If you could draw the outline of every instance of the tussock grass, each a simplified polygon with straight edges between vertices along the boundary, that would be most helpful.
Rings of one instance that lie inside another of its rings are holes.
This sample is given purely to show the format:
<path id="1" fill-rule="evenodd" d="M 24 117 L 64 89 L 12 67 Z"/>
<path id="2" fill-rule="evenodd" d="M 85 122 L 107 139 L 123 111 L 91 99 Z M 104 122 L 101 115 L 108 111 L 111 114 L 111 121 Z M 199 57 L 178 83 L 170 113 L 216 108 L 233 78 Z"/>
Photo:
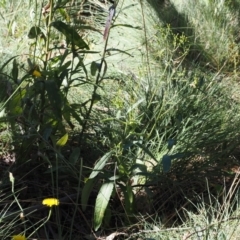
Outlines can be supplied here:
<path id="1" fill-rule="evenodd" d="M 164 223 L 165 219 L 163 215 L 158 219 L 150 218 L 152 222 L 150 225 L 149 222 L 143 220 L 145 223 L 145 228 L 138 233 L 135 233 L 127 239 L 133 239 L 137 236 L 152 239 L 213 239 L 237 239 L 239 232 L 239 191 L 238 187 L 239 181 L 239 174 L 236 174 L 230 188 L 226 188 L 224 185 L 220 194 L 221 198 L 217 199 L 211 192 L 209 188 L 206 197 L 203 198 L 203 195 L 199 195 L 199 202 L 195 203 L 188 199 L 188 203 L 193 207 L 192 211 L 183 207 L 181 216 L 179 215 L 182 222 L 181 224 L 174 224 L 170 227 L 166 228 Z M 175 209 L 177 215 L 180 213 Z"/>

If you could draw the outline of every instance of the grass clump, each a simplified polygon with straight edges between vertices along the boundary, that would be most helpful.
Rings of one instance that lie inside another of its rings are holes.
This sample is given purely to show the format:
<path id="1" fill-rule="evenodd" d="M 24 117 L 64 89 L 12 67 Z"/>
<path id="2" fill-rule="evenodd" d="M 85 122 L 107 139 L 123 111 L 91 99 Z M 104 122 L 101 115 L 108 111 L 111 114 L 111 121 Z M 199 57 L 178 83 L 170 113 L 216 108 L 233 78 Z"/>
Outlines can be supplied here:
<path id="1" fill-rule="evenodd" d="M 239 175 L 237 174 L 233 181 L 229 190 L 223 187 L 221 193 L 220 191 L 217 199 L 215 195 L 212 195 L 210 189 L 207 194 L 207 201 L 203 197 L 203 195 L 199 195 L 199 203 L 194 203 L 188 198 L 189 203 L 194 210 L 183 208 L 183 214 L 179 215 L 182 222 L 182 224 L 174 224 L 170 227 L 166 229 L 164 222 L 164 218 L 158 219 L 151 219 L 151 223 L 143 221 L 145 222 L 145 228 L 138 233 L 134 233 L 127 239 L 135 239 L 136 236 L 144 238 L 155 239 L 229 239 L 237 239 L 239 232 L 238 223 L 239 225 L 239 210 L 234 206 L 238 206 L 239 196 L 238 190 L 235 192 L 238 188 L 237 185 L 239 181 Z"/>

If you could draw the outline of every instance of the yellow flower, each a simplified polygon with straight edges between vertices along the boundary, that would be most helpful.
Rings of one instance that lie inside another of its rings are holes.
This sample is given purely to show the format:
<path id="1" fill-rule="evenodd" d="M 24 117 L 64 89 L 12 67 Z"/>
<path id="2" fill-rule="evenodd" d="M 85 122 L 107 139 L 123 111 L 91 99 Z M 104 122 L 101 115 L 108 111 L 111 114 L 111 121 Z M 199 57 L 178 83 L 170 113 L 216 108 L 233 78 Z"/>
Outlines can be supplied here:
<path id="1" fill-rule="evenodd" d="M 21 235 L 13 235 L 12 238 L 12 240 L 27 240 L 27 238 L 25 236 Z"/>
<path id="2" fill-rule="evenodd" d="M 41 73 L 39 71 L 35 70 L 33 72 L 33 76 L 37 77 L 41 77 Z"/>
<path id="3" fill-rule="evenodd" d="M 59 200 L 55 198 L 47 198 L 43 200 L 42 203 L 44 205 L 51 207 L 55 205 L 55 206 L 59 205 Z"/>

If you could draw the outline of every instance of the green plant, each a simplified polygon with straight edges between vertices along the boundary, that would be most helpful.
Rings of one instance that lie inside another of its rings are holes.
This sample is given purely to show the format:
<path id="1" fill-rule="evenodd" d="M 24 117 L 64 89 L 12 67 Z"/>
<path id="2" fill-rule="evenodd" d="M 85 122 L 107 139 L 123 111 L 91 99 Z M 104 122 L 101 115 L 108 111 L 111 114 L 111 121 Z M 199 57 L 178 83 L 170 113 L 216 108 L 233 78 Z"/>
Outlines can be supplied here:
<path id="1" fill-rule="evenodd" d="M 97 231 L 106 213 L 105 218 L 109 218 L 107 210 L 109 206 L 110 198 L 114 198 L 115 194 L 124 195 L 122 203 L 129 223 L 136 209 L 134 209 L 137 190 L 139 186 L 143 188 L 156 184 L 158 175 L 165 176 L 165 173 L 177 170 L 177 174 L 184 177 L 186 166 L 198 155 L 210 154 L 205 150 L 213 148 L 220 144 L 233 141 L 237 127 L 227 125 L 228 122 L 237 117 L 238 105 L 233 104 L 229 96 L 225 94 L 225 85 L 212 81 L 214 74 L 205 75 L 200 66 L 190 70 L 183 64 L 190 50 L 190 42 L 185 35 L 175 34 L 168 26 L 160 29 L 156 37 L 156 45 L 153 44 L 150 53 L 154 52 L 153 57 L 165 63 L 159 66 L 160 72 L 157 78 L 147 81 L 136 79 L 129 76 L 125 77 L 126 84 L 114 89 L 114 94 L 105 99 L 106 108 L 113 106 L 109 113 L 99 116 L 99 122 L 105 117 L 105 126 L 96 126 L 106 134 L 103 141 L 111 150 L 100 159 L 89 176 L 83 190 L 82 201 L 84 211 L 87 205 L 87 201 L 94 186 L 100 179 L 104 182 L 100 187 L 95 206 L 95 218 L 94 226 Z M 154 171 L 148 171 L 146 166 L 148 161 L 158 166 L 153 167 Z M 142 175 L 136 183 L 132 184 L 133 178 Z M 199 165 L 199 171 L 203 171 L 207 164 Z M 141 169 L 137 174 L 136 168 Z M 228 115 L 224 114 L 228 108 Z M 237 146 L 238 142 L 232 147 Z M 214 143 L 217 139 L 216 145 Z"/>
<path id="2" fill-rule="evenodd" d="M 43 230 L 45 238 L 74 239 L 81 233 L 88 237 L 96 237 L 92 229 L 97 230 L 101 227 L 104 235 L 121 227 L 133 240 L 138 234 L 130 234 L 148 225 L 152 230 L 142 233 L 143 237 L 160 239 L 185 238 L 178 232 L 191 231 L 193 240 L 197 232 L 204 230 L 205 219 L 201 218 L 201 223 L 191 225 L 196 211 L 200 194 L 205 196 L 206 188 L 203 182 L 208 179 L 210 185 L 209 192 L 217 199 L 221 187 L 220 180 L 226 176 L 227 185 L 234 175 L 232 170 L 237 166 L 239 139 L 239 87 L 237 82 L 239 59 L 236 31 L 238 24 L 237 13 L 231 5 L 239 6 L 236 1 L 221 2 L 213 1 L 201 1 L 193 4 L 186 1 L 148 1 L 131 2 L 126 0 L 118 2 L 109 9 L 98 1 L 52 1 L 42 7 L 36 2 L 29 2 L 30 15 L 24 13 L 22 24 L 16 10 L 21 9 L 19 4 L 15 9 L 12 2 L 1 3 L 3 8 L 10 7 L 9 15 L 1 21 L 9 21 L 4 46 L 18 40 L 24 31 L 27 36 L 24 52 L 20 46 L 18 52 L 13 51 L 24 41 L 18 42 L 11 51 L 12 55 L 5 55 L 8 49 L 4 48 L 4 58 L 1 62 L 0 109 L 1 151 L 3 155 L 13 149 L 16 154 L 16 162 L 9 166 L 18 180 L 16 189 L 29 189 L 25 191 L 17 191 L 17 198 L 26 216 L 27 236 L 34 232 L 34 237 L 43 238 Z M 38 232 L 38 228 L 44 222 L 39 211 L 30 214 L 28 199 L 37 200 L 46 196 L 56 196 L 61 202 L 61 208 L 55 208 L 49 222 Z M 5 229 L 2 234 L 12 235 L 14 225 L 22 226 L 16 212 L 11 217 L 12 205 L 7 198 L 8 204 L 0 210 L 8 216 L 2 223 Z M 214 236 L 212 230 L 216 223 L 207 225 L 209 236 Z M 155 13 L 147 7 L 156 4 Z M 136 13 L 142 14 L 142 24 Z M 130 42 L 134 42 L 132 48 L 126 48 Z M 229 201 L 226 208 L 237 202 Z M 117 10 L 112 23 L 110 18 L 114 16 L 115 6 Z M 114 232 L 109 238 L 118 236 Z M 83 211 L 79 207 L 80 198 Z M 214 216 L 217 212 L 211 209 Z M 207 202 L 204 197 L 203 204 Z M 36 223 L 38 217 L 41 221 Z"/>
<path id="3" fill-rule="evenodd" d="M 158 218 L 154 219 L 151 219 L 152 224 L 148 222 L 143 219 L 145 228 L 136 233 L 131 234 L 127 239 L 133 239 L 137 237 L 143 237 L 149 239 L 162 239 L 166 240 L 171 239 L 197 239 L 195 238 L 204 239 L 236 239 L 239 233 L 239 209 L 235 210 L 233 206 L 236 204 L 238 205 L 239 198 L 239 193 L 237 189 L 233 186 L 235 182 L 239 182 L 239 175 L 237 174 L 234 179 L 232 183 L 232 188 L 228 192 L 225 185 L 222 189 L 222 202 L 215 198 L 209 190 L 207 198 L 211 201 L 207 204 L 205 199 L 198 199 L 200 200 L 198 205 L 190 201 L 190 203 L 197 211 L 191 211 L 184 208 L 184 214 L 185 218 L 181 217 L 182 223 L 165 229 L 162 219 Z"/>
<path id="4" fill-rule="evenodd" d="M 88 200 L 95 183 L 102 179 L 103 181 L 97 196 L 94 210 L 94 229 L 97 231 L 102 224 L 104 218 L 110 219 L 109 202 L 111 196 L 117 194 L 120 200 L 120 192 L 124 194 L 125 213 L 128 223 L 134 212 L 134 193 L 132 185 L 132 177 L 136 175 L 137 170 L 143 174 L 147 174 L 146 168 L 142 162 L 141 163 L 137 162 L 137 158 L 130 160 L 126 159 L 129 155 L 131 146 L 140 144 L 138 140 L 134 142 L 135 129 L 137 126 L 133 115 L 135 109 L 142 101 L 142 99 L 131 106 L 125 116 L 116 116 L 115 118 L 105 119 L 105 123 L 115 121 L 123 130 L 121 133 L 114 130 L 112 134 L 108 134 L 112 142 L 109 147 L 111 151 L 106 153 L 97 163 L 94 167 L 92 172 L 87 179 L 82 192 L 82 200 L 83 210 L 86 209 Z M 105 55 L 107 47 L 108 36 L 110 29 L 107 22 L 105 27 L 106 41 L 102 59 L 99 68 L 96 83 L 96 87 L 103 79 L 103 75 L 101 78 L 100 75 L 101 69 L 103 64 L 106 64 L 105 59 Z M 120 107 L 122 100 L 115 99 L 113 103 Z M 93 74 L 95 71 L 96 65 L 93 61 L 91 67 Z M 94 90 L 93 95 L 95 95 L 97 90 L 95 87 Z M 112 17 L 111 9 L 108 17 Z M 90 106 L 89 111 L 91 111 L 93 103 Z M 106 170 L 107 164 L 109 166 L 107 172 Z M 112 12 L 113 11 L 116 6 L 113 6 Z"/>
<path id="5" fill-rule="evenodd" d="M 15 190 L 15 179 L 12 173 L 9 171 L 9 180 L 11 184 L 11 194 L 0 201 L 7 202 L 5 206 L 1 211 L 1 224 L 2 222 L 7 229 L 1 229 L 0 233 L 1 239 L 6 239 L 10 237 L 14 240 L 24 240 L 29 238 L 37 232 L 37 230 L 44 226 L 49 220 L 51 216 L 52 212 L 52 206 L 59 206 L 59 200 L 54 198 L 46 199 L 43 200 L 42 204 L 49 207 L 49 213 L 47 217 L 42 219 L 36 223 L 32 224 L 30 218 L 29 218 L 32 212 L 26 214 L 25 210 L 22 205 L 18 197 L 23 189 Z M 21 234 L 14 235 L 22 226 L 23 229 Z M 25 237 L 30 230 L 31 232 L 26 239 Z M 12 225 L 11 229 L 6 227 Z M 17 209 L 13 206 L 17 206 L 18 211 Z"/>
<path id="6" fill-rule="evenodd" d="M 70 162 L 66 160 L 62 153 L 64 147 L 69 139 L 69 132 L 73 129 L 76 124 L 82 128 L 82 132 L 86 131 L 87 127 L 86 122 L 82 119 L 90 117 L 91 112 L 88 108 L 88 103 L 94 104 L 96 94 L 89 94 L 83 102 L 76 104 L 70 102 L 68 96 L 69 92 L 71 88 L 86 85 L 94 85 L 84 65 L 84 59 L 89 49 L 88 45 L 77 32 L 74 27 L 70 25 L 67 13 L 67 2 L 57 1 L 50 1 L 50 7 L 43 7 L 46 11 L 39 13 L 39 5 L 35 4 L 35 21 L 34 26 L 30 27 L 28 31 L 28 38 L 30 42 L 30 50 L 24 62 L 21 56 L 15 56 L 10 58 L 2 64 L 0 71 L 2 75 L 8 77 L 9 83 L 13 89 L 7 98 L 1 99 L 2 102 L 0 112 L 7 112 L 0 120 L 5 122 L 11 126 L 14 150 L 17 154 L 17 163 L 18 171 L 27 166 L 25 175 L 30 174 L 32 165 L 38 169 L 39 163 L 35 160 L 42 159 L 40 166 L 45 165 L 49 165 L 49 170 L 45 171 L 46 176 L 50 175 L 52 193 L 59 196 L 59 178 L 69 172 L 73 172 L 80 186 L 81 180 L 81 165 L 76 171 L 76 163 L 79 159 L 80 151 L 79 147 L 73 148 L 69 158 Z M 63 235 L 59 225 L 59 235 Z M 76 215 L 77 205 L 73 211 Z M 79 26 L 86 29 L 89 26 Z M 99 86 L 95 86 L 95 93 Z M 59 44 L 63 40 L 63 45 Z M 59 223 L 59 217 L 56 221 Z M 36 158 L 32 157 L 35 154 Z"/>

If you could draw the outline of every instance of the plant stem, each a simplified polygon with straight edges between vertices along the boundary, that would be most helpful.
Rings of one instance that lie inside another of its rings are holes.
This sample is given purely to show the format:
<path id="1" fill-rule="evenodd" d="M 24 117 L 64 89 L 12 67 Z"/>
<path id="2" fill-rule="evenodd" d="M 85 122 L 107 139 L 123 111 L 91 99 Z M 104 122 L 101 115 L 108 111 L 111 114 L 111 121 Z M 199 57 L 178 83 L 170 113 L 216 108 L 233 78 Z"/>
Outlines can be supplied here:
<path id="1" fill-rule="evenodd" d="M 48 216 L 46 220 L 38 227 L 36 227 L 38 228 L 33 231 L 35 232 L 33 232 L 29 235 L 27 239 L 29 239 L 36 231 L 37 233 L 37 229 L 38 231 L 43 225 L 47 223 L 47 222 L 50 218 L 52 210 L 52 208 L 50 208 Z"/>

